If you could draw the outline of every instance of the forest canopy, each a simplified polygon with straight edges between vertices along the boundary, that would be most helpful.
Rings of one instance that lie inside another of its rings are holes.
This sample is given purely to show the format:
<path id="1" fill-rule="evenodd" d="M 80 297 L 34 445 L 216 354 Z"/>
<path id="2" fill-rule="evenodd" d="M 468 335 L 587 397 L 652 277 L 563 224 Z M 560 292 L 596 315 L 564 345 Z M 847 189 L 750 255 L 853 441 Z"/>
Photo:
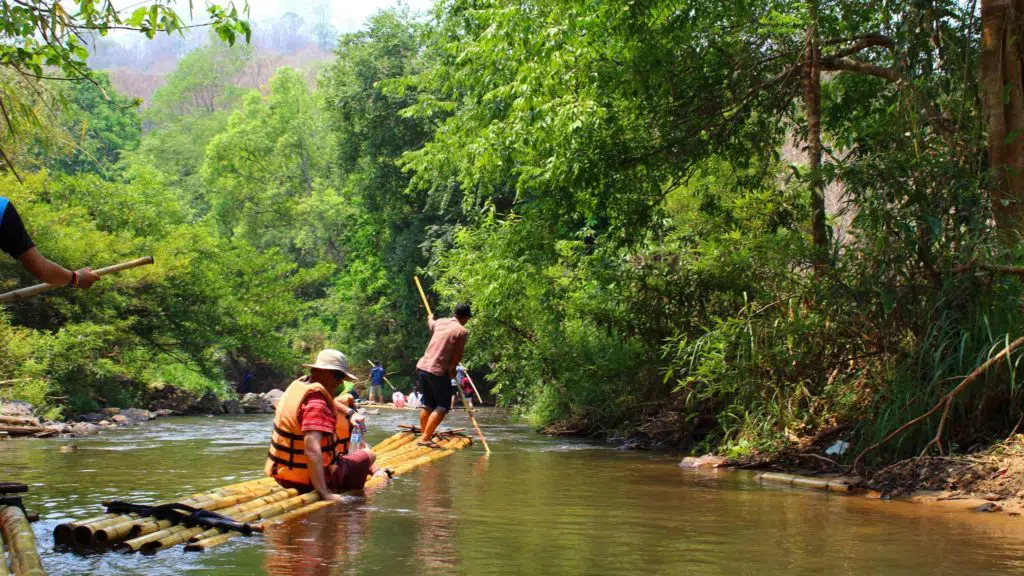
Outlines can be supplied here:
<path id="1" fill-rule="evenodd" d="M 1001 33 L 1023 17 L 992 1 L 834 2 L 665 0 L 599 3 L 438 0 L 428 16 L 397 9 L 376 14 L 360 32 L 316 40 L 333 48 L 332 60 L 315 73 L 282 66 L 255 89 L 242 80 L 256 57 L 252 45 L 214 40 L 185 55 L 141 111 L 96 71 L 76 83 L 34 79 L 61 97 L 60 113 L 39 115 L 31 137 L 9 133 L 3 149 L 12 151 L 1 193 L 17 203 L 41 250 L 67 266 L 101 265 L 152 252 L 158 266 L 103 282 L 87 293 L 60 292 L 7 307 L 0 321 L 0 395 L 30 399 L 64 415 L 133 399 L 156 381 L 229 395 L 247 370 L 284 382 L 311 353 L 330 344 L 356 360 L 383 359 L 405 387 L 428 334 L 411 276 L 423 277 L 443 314 L 462 301 L 475 309 L 466 363 L 500 403 L 518 409 L 537 426 L 556 432 L 639 436 L 650 442 L 755 457 L 776 455 L 842 436 L 865 448 L 936 405 L 971 371 L 1022 335 L 1020 261 L 1024 113 L 1021 80 L 996 63 L 1019 52 L 1015 35 Z M 940 448 L 964 448 L 1003 435 L 1023 417 L 1018 356 L 1013 354 L 933 416 L 883 448 L 882 456 L 916 454 L 937 436 Z M 237 13 L 224 8 L 214 29 L 223 41 L 250 32 Z M 30 282 L 13 261 L 2 260 L 4 288 Z M 173 32 L 173 21 L 146 17 L 133 25 Z"/>

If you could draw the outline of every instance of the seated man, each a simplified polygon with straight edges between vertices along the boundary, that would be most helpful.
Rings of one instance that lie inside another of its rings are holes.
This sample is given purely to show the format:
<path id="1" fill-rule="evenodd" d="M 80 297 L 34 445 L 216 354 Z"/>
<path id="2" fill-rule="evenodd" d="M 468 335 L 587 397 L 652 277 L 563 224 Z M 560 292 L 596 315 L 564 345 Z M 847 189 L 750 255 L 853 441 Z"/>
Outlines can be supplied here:
<path id="1" fill-rule="evenodd" d="M 344 354 L 336 350 L 327 349 L 320 352 L 314 364 L 306 364 L 311 374 L 293 381 L 278 402 L 265 472 L 283 486 L 304 491 L 316 490 L 324 500 L 340 500 L 341 496 L 336 493 L 363 488 L 369 474 L 385 473 L 376 469 L 374 452 L 368 450 L 358 450 L 349 455 L 350 429 L 361 422 L 363 416 L 350 407 L 335 402 L 334 393 L 345 379 L 356 379 L 348 370 L 348 364 Z"/>

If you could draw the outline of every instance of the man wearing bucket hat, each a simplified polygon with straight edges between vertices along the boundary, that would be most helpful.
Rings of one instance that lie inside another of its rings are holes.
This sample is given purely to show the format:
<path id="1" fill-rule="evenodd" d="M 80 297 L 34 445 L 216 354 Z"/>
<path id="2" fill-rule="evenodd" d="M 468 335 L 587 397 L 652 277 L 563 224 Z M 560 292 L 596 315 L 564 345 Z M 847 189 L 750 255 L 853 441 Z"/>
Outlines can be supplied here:
<path id="1" fill-rule="evenodd" d="M 303 365 L 310 369 L 310 374 L 292 382 L 281 397 L 276 408 L 272 438 L 265 469 L 267 475 L 275 478 L 282 486 L 304 490 L 316 490 L 324 500 L 339 500 L 338 492 L 362 488 L 368 475 L 377 472 L 374 465 L 375 455 L 371 450 L 358 450 L 348 453 L 349 431 L 360 423 L 363 417 L 355 410 L 334 400 L 345 380 L 358 380 L 350 371 L 345 355 L 337 350 L 325 349 L 318 354 L 315 363 Z"/>

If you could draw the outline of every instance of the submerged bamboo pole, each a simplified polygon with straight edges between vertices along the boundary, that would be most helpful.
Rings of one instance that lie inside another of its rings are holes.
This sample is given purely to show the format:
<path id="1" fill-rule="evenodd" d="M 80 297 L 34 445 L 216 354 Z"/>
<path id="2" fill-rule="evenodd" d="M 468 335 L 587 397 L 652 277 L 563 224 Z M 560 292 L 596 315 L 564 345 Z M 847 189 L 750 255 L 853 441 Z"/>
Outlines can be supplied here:
<path id="1" fill-rule="evenodd" d="M 0 510 L 0 532 L 8 548 L 11 566 L 11 573 L 15 576 L 47 576 L 39 558 L 35 536 L 23 510 L 15 506 L 2 506 Z"/>

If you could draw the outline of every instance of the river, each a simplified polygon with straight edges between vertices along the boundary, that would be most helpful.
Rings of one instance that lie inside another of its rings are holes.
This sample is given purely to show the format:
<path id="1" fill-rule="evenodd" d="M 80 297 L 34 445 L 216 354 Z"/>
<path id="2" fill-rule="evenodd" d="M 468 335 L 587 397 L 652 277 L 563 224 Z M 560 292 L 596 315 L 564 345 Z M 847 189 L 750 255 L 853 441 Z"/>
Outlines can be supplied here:
<path id="1" fill-rule="evenodd" d="M 166 499 L 261 476 L 271 418 L 267 416 L 164 419 L 93 438 L 0 441 L 5 480 L 29 482 L 28 508 L 42 515 L 35 527 L 44 565 L 51 575 L 271 574 L 292 576 L 358 574 L 666 574 L 721 575 L 1003 574 L 1024 572 L 1024 519 L 968 513 L 897 502 L 884 502 L 757 484 L 747 472 L 682 471 L 674 454 L 619 451 L 598 442 L 544 437 L 492 411 L 482 417 L 494 453 L 487 458 L 479 445 L 419 469 L 370 494 L 321 511 L 312 516 L 206 552 L 185 554 L 180 546 L 151 556 L 112 553 L 83 555 L 53 549 L 52 530 L 57 523 L 100 514 L 99 501 L 116 497 L 141 502 Z M 371 419 L 371 441 L 382 439 L 400 422 L 412 422 L 413 413 L 383 410 Z M 80 450 L 66 453 L 57 450 L 62 444 L 76 444 Z M 451 418 L 456 426 L 467 425 L 461 413 Z"/>

